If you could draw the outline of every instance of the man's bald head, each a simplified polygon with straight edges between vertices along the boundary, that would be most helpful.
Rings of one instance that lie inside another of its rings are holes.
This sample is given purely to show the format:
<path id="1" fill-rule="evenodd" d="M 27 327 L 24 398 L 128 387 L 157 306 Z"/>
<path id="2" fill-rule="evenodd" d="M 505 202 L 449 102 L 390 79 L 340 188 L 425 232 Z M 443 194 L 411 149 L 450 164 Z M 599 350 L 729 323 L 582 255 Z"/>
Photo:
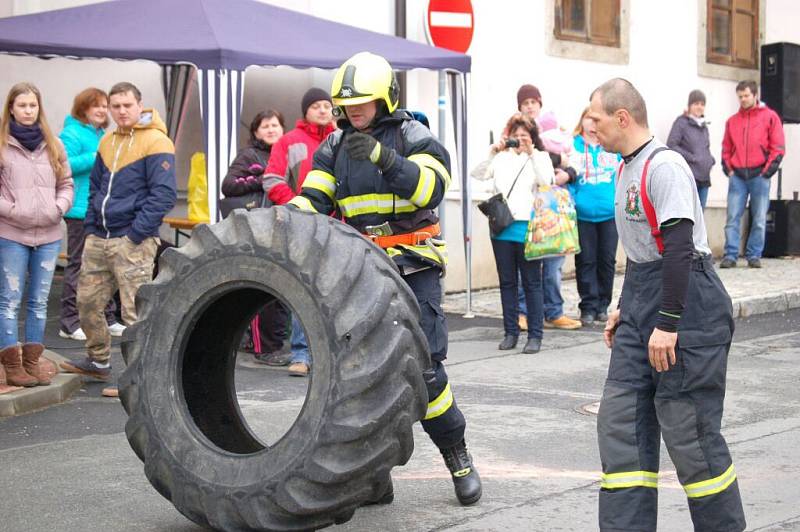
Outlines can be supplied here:
<path id="1" fill-rule="evenodd" d="M 604 83 L 594 90 L 590 97 L 590 102 L 596 95 L 601 99 L 603 111 L 608 115 L 612 115 L 617 111 L 621 109 L 626 110 L 637 124 L 646 128 L 648 127 L 647 111 L 645 102 L 642 96 L 636 88 L 628 81 L 622 78 L 614 78 Z"/>

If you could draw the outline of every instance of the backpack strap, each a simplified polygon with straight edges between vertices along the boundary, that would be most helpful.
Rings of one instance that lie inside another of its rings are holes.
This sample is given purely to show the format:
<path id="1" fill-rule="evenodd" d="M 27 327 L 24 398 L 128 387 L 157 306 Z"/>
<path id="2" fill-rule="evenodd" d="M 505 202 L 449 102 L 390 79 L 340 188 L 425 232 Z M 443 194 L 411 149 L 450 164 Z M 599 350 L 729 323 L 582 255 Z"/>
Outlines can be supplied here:
<path id="1" fill-rule="evenodd" d="M 662 255 L 664 250 L 663 238 L 658 223 L 655 209 L 649 198 L 647 191 L 647 177 L 650 164 L 655 155 L 663 151 L 669 151 L 668 147 L 659 147 L 651 152 L 643 167 L 640 182 L 640 191 L 643 209 L 649 225 L 651 234 L 655 241 L 659 254 Z M 620 179 L 624 168 L 624 159 L 620 165 L 618 171 L 618 179 Z"/>

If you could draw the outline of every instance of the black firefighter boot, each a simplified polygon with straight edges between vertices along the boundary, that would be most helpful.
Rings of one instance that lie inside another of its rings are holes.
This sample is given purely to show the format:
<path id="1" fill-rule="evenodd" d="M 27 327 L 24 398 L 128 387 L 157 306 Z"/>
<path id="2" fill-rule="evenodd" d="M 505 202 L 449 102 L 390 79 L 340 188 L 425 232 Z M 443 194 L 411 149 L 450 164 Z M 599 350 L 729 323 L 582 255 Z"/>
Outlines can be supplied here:
<path id="1" fill-rule="evenodd" d="M 476 503 L 481 497 L 482 493 L 482 486 L 480 477 L 472 462 L 472 459 L 467 450 L 464 439 L 452 447 L 444 449 L 440 449 L 446 464 L 451 473 L 454 486 L 457 497 L 460 503 L 465 506 Z"/>

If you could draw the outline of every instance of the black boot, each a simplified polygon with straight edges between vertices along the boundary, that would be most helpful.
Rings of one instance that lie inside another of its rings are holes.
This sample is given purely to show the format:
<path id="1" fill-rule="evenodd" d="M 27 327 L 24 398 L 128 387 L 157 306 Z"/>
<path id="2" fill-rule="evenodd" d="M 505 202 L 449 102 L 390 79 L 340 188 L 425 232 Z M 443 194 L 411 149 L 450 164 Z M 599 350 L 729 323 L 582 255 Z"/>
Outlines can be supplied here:
<path id="1" fill-rule="evenodd" d="M 506 334 L 503 340 L 498 347 L 499 350 L 510 350 L 515 348 L 518 340 L 518 336 L 510 335 L 511 334 Z"/>
<path id="2" fill-rule="evenodd" d="M 454 486 L 457 497 L 460 503 L 465 506 L 476 503 L 480 498 L 482 494 L 482 486 L 480 477 L 467 450 L 465 442 L 466 441 L 462 440 L 453 447 L 444 449 L 440 449 L 446 464 L 451 473 Z"/>

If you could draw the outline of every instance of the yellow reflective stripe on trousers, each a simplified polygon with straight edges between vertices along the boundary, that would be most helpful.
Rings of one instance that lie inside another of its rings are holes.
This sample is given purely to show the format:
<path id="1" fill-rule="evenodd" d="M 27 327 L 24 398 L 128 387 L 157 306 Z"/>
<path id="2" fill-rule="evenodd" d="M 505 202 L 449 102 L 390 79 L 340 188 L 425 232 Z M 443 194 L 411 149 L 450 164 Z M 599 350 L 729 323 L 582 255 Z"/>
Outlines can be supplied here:
<path id="1" fill-rule="evenodd" d="M 313 206 L 311 202 L 305 196 L 297 195 L 287 203 L 293 205 L 300 209 L 300 210 L 314 212 L 318 212 Z"/>
<path id="2" fill-rule="evenodd" d="M 417 187 L 410 199 L 412 203 L 420 207 L 425 207 L 430 202 L 435 186 L 435 174 L 433 170 L 424 166 L 420 166 L 420 175 Z"/>
<path id="3" fill-rule="evenodd" d="M 453 402 L 453 397 L 449 382 L 445 388 L 437 398 L 430 402 L 429 401 L 427 412 L 423 420 L 429 420 L 437 417 L 445 413 L 451 406 Z"/>
<path id="4" fill-rule="evenodd" d="M 443 164 L 431 155 L 424 153 L 415 154 L 408 157 L 409 161 L 413 162 L 421 167 L 426 167 L 430 168 L 439 174 L 444 181 L 445 190 L 447 190 L 451 183 L 451 176 Z"/>
<path id="5" fill-rule="evenodd" d="M 419 209 L 409 201 L 390 193 L 376 194 L 378 193 L 372 193 L 356 196 L 352 196 L 338 199 L 338 204 L 344 217 L 352 217 L 365 214 L 380 214 L 403 213 L 413 212 Z"/>
<path id="6" fill-rule="evenodd" d="M 617 489 L 633 487 L 641 487 L 658 488 L 658 473 L 646 471 L 632 471 L 619 473 L 605 474 L 601 474 L 601 488 L 610 489 Z"/>
<path id="7" fill-rule="evenodd" d="M 709 480 L 685 485 L 684 489 L 688 498 L 698 498 L 722 492 L 736 480 L 736 476 L 733 464 L 722 474 Z"/>
<path id="8" fill-rule="evenodd" d="M 302 186 L 320 191 L 327 195 L 332 200 L 334 200 L 336 189 L 336 181 L 334 176 L 326 172 L 319 170 L 312 170 L 307 175 Z"/>

